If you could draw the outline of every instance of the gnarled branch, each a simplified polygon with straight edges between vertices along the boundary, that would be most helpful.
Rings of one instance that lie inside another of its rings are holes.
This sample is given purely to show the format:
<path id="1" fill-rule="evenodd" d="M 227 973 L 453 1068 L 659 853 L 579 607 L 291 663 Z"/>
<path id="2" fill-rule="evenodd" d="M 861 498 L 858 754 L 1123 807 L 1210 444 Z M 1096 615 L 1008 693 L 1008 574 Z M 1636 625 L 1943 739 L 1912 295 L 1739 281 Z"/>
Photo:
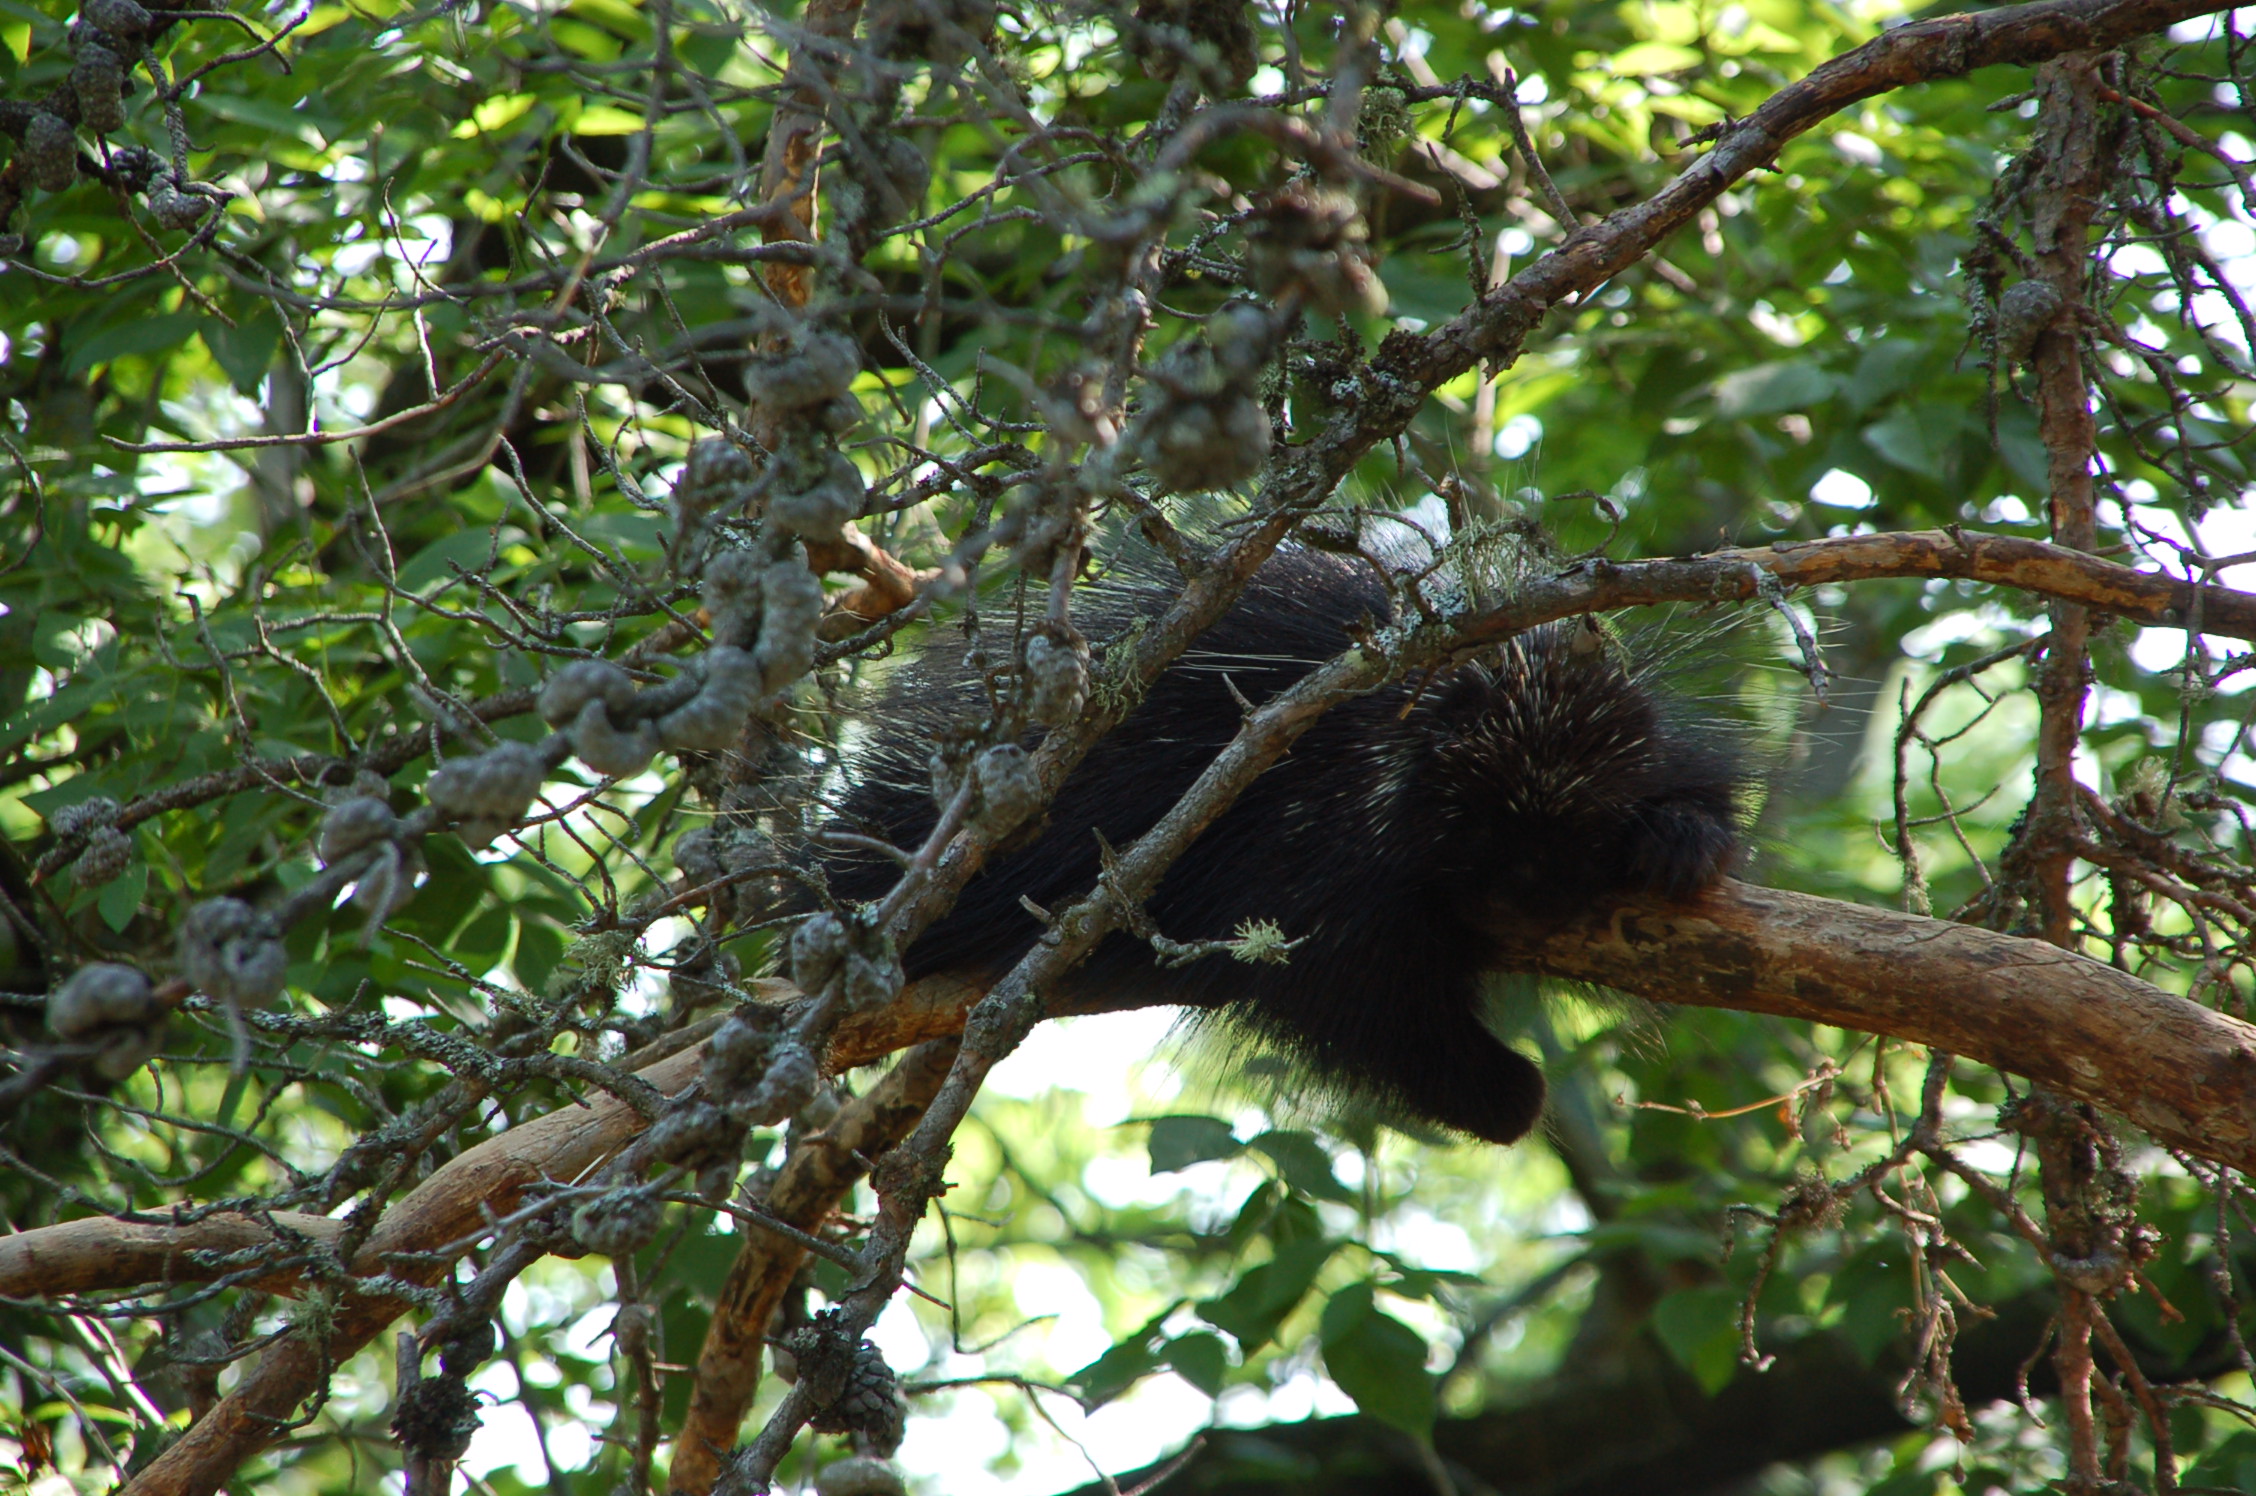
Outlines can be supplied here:
<path id="1" fill-rule="evenodd" d="M 1729 881 L 1687 904 L 1629 901 L 1544 932 L 1498 922 L 1514 966 L 1608 986 L 1661 1002 L 1769 1013 L 1915 1041 L 2017 1074 L 2120 1115 L 2163 1143 L 2245 1170 L 2256 1168 L 2256 1026 L 2175 995 L 2098 961 L 2031 938 Z"/>
<path id="2" fill-rule="evenodd" d="M 1500 922 L 1496 932 L 1514 966 L 1615 987 L 1656 1001 L 1762 1012 L 1895 1036 L 1964 1055 L 2114 1111 L 2167 1144 L 2243 1169 L 2256 1169 L 2256 1028 L 2057 946 L 1956 924 L 1729 881 L 1692 902 L 1626 901 L 1545 931 Z M 400 1260 L 475 1235 L 490 1210 L 507 1211 L 537 1181 L 575 1176 L 624 1144 L 644 1123 L 625 1104 L 606 1098 L 531 1121 L 462 1154 L 396 1206 L 352 1264 L 353 1273 L 429 1281 L 440 1269 L 428 1260 Z M 403 1297 L 378 1293 L 346 1299 L 324 1341 L 296 1337 L 271 1349 L 238 1388 L 127 1488 L 135 1496 L 211 1492 L 266 1442 L 339 1357 L 365 1344 L 410 1307 Z M 184 1254 L 266 1230 L 220 1216 L 188 1227 L 78 1221 L 0 1241 L 0 1291 L 72 1292 L 198 1277 Z M 981 993 L 973 984 L 931 982 L 912 989 L 893 1008 L 859 1018 L 833 1051 L 833 1063 L 856 1063 L 960 1024 Z M 919 1064 L 903 1064 L 856 1106 L 892 1106 L 945 1072 L 946 1045 L 934 1045 Z M 639 1073 L 662 1091 L 678 1091 L 697 1072 L 698 1050 L 670 1056 Z M 42 1262 L 58 1275 L 48 1284 L 24 1276 Z M 731 1333 L 757 1335 L 749 1310 Z M 735 1349 L 737 1371 L 750 1361 L 750 1340 Z M 715 1373 L 722 1392 L 741 1379 Z"/>

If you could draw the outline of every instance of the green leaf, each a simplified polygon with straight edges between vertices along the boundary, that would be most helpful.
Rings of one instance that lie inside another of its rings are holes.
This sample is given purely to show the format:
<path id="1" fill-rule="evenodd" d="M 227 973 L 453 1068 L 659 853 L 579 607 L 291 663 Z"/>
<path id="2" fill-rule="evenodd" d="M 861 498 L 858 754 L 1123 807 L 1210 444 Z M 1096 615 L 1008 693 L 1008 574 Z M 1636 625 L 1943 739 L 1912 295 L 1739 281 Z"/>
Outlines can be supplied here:
<path id="1" fill-rule="evenodd" d="M 97 907 L 104 921 L 114 932 L 123 933 L 138 912 L 147 888 L 150 874 L 149 863 L 137 852 L 125 871 L 102 888 L 97 899 Z"/>
<path id="2" fill-rule="evenodd" d="M 1225 1236 L 1225 1241 L 1233 1252 L 1242 1252 L 1271 1227 L 1287 1194 L 1285 1188 L 1274 1179 L 1265 1179 L 1250 1192 L 1237 1211 Z"/>
<path id="3" fill-rule="evenodd" d="M 10 749 L 31 733 L 48 731 L 57 723 L 74 722 L 108 695 L 101 683 L 82 675 L 73 678 L 69 685 L 42 701 L 36 701 L 8 718 L 0 719 L 0 750 Z M 39 806 L 39 800 L 27 794 L 24 801 Z"/>
<path id="4" fill-rule="evenodd" d="M 459 565 L 464 571 L 475 571 L 482 568 L 491 549 L 491 536 L 483 529 L 459 529 L 446 535 L 420 550 L 399 567 L 398 584 L 405 590 L 421 592 L 455 575 L 454 566 Z"/>
<path id="5" fill-rule="evenodd" d="M 573 0 L 565 9 L 567 13 L 584 17 L 634 41 L 644 41 L 649 36 L 649 23 L 638 7 L 627 0 Z"/>
<path id="6" fill-rule="evenodd" d="M 2050 490 L 2049 454 L 2040 437 L 2034 415 L 2024 406 L 2012 405 L 2000 410 L 1997 423 L 1999 454 L 2011 476 L 2026 485 L 2029 491 L 2040 494 Z"/>
<path id="7" fill-rule="evenodd" d="M 1204 1331 L 1193 1331 L 1176 1338 L 1164 1348 L 1165 1362 L 1192 1385 L 1210 1397 L 1219 1395 L 1229 1370 L 1227 1348 L 1219 1337 Z"/>
<path id="8" fill-rule="evenodd" d="M 1665 1297 L 1656 1304 L 1651 1317 L 1656 1332 L 1674 1359 L 1711 1395 L 1736 1375 L 1740 1344 L 1739 1318 L 1743 1296 L 1729 1286 L 1717 1285 L 1681 1290 Z"/>
<path id="9" fill-rule="evenodd" d="M 1330 1156 L 1310 1133 L 1303 1131 L 1269 1131 L 1255 1138 L 1245 1146 L 1266 1154 L 1277 1166 L 1286 1183 L 1294 1189 L 1316 1198 L 1350 1203 L 1355 1197 L 1335 1176 Z"/>
<path id="10" fill-rule="evenodd" d="M 550 33 L 559 45 L 582 57 L 599 63 L 612 61 L 622 53 L 623 47 L 618 39 L 605 31 L 567 17 L 562 17 L 550 22 Z"/>
<path id="11" fill-rule="evenodd" d="M 1247 1271 L 1230 1290 L 1197 1306 L 1201 1317 L 1236 1338 L 1242 1350 L 1250 1352 L 1268 1341 L 1284 1318 L 1298 1306 L 1334 1249 L 1335 1243 L 1319 1238 L 1280 1243 L 1270 1261 Z"/>
<path id="12" fill-rule="evenodd" d="M 1239 1142 L 1226 1122 L 1210 1116 L 1177 1114 L 1152 1118 L 1148 1146 L 1152 1174 L 1174 1172 L 1200 1162 L 1237 1156 L 1245 1146 Z"/>
<path id="13" fill-rule="evenodd" d="M 1066 1380 L 1096 1402 L 1108 1401 L 1163 1364 L 1163 1352 L 1168 1348 L 1158 1341 L 1161 1324 L 1182 1305 L 1178 1299 L 1120 1340 L 1091 1363 L 1070 1375 Z"/>
<path id="14" fill-rule="evenodd" d="M 197 107 L 215 116 L 254 127 L 257 131 L 318 146 L 323 130 L 337 129 L 337 122 L 319 111 L 311 96 L 288 103 L 246 94 L 215 90 L 201 90 L 194 96 Z"/>
<path id="15" fill-rule="evenodd" d="M 173 349 L 197 333 L 201 315 L 193 311 L 178 311 L 165 314 L 130 318 L 104 328 L 72 346 L 65 366 L 74 377 L 121 357 Z"/>
<path id="16" fill-rule="evenodd" d="M 519 926 L 517 946 L 511 964 L 518 982 L 534 993 L 546 991 L 553 974 L 564 958 L 565 938 L 556 927 L 543 920 L 523 920 Z"/>
<path id="17" fill-rule="evenodd" d="M 1413 1329 L 1375 1307 L 1374 1285 L 1367 1280 L 1334 1293 L 1322 1316 L 1321 1341 L 1327 1374 L 1368 1416 L 1415 1436 L 1430 1434 L 1436 1411 L 1435 1378 L 1427 1369 L 1428 1346 Z"/>
<path id="18" fill-rule="evenodd" d="M 732 28 L 717 26 L 693 26 L 683 27 L 675 44 L 677 55 L 692 67 L 707 73 L 718 73 L 735 58 L 741 43 Z"/>
<path id="19" fill-rule="evenodd" d="M 31 1417 L 42 1421 L 60 1419 L 66 1417 L 80 1417 L 91 1421 L 130 1426 L 141 1424 L 142 1414 L 93 1402 L 75 1399 L 68 1403 L 55 1402 L 43 1403 L 31 1410 Z"/>
<path id="20" fill-rule="evenodd" d="M 205 318 L 198 330 L 205 345 L 239 393 L 249 397 L 258 395 L 281 341 L 282 328 L 280 318 L 271 308 L 261 307 L 240 317 L 233 328 L 215 318 Z"/>
<path id="21" fill-rule="evenodd" d="M 1923 476 L 1940 479 L 1945 476 L 1946 463 L 1959 431 L 1957 415 L 1935 404 L 1925 404 L 1898 412 L 1864 429 L 1863 441 L 1892 464 Z"/>
<path id="22" fill-rule="evenodd" d="M 1651 1255 L 1656 1262 L 1713 1261 L 1715 1254 L 1715 1239 L 1712 1232 L 1695 1229 L 1667 1219 L 1651 1220 L 1631 1220 L 1602 1223 L 1582 1235 L 1585 1250 L 1594 1255 L 1610 1250 L 1629 1248 Z"/>
<path id="23" fill-rule="evenodd" d="M 2188 1484 L 2247 1492 L 2256 1491 L 2256 1432 L 2237 1430 L 2222 1440 L 2182 1473 L 2181 1479 Z"/>
<path id="24" fill-rule="evenodd" d="M 607 544 L 616 550 L 645 557 L 653 557 L 660 553 L 658 517 L 638 511 L 624 514 L 598 513 L 578 521 L 575 527 L 588 539 L 599 544 Z"/>
<path id="25" fill-rule="evenodd" d="M 1836 389 L 1836 380 L 1812 359 L 1797 359 L 1759 365 L 1717 379 L 1714 390 L 1720 416 L 1736 420 L 1805 409 L 1829 399 Z"/>
<path id="26" fill-rule="evenodd" d="M 87 661 L 92 634 L 87 619 L 71 613 L 59 611 L 43 611 L 30 621 L 30 656 L 38 664 L 52 671 L 74 671 Z"/>
<path id="27" fill-rule="evenodd" d="M 1110 1400 L 1159 1367 L 1161 1363 L 1159 1352 L 1144 1339 L 1115 1344 L 1096 1360 L 1070 1376 L 1067 1381 L 1094 1402 L 1101 1403 Z"/>
<path id="28" fill-rule="evenodd" d="M 1835 1275 L 1827 1297 L 1842 1308 L 1834 1330 L 1846 1337 L 1862 1359 L 1869 1363 L 1901 1338 L 1905 1321 L 1901 1314 L 1910 1302 L 1910 1286 L 1901 1262 L 1888 1259 L 1875 1251 L 1859 1253 Z"/>
<path id="29" fill-rule="evenodd" d="M 571 131 L 578 136 L 612 136 L 634 134 L 641 131 L 645 123 L 642 116 L 612 105 L 594 105 L 581 110 L 570 122 Z"/>
<path id="30" fill-rule="evenodd" d="M 507 906 L 495 906 L 479 913 L 454 935 L 450 943 L 452 953 L 461 964 L 474 973 L 482 975 L 499 961 L 507 951 L 515 919 L 513 911 Z"/>
<path id="31" fill-rule="evenodd" d="M 1705 60 L 1702 53 L 1689 47 L 1660 42 L 1645 42 L 1627 48 L 1610 59 L 1609 68 L 1617 77 L 1635 77 L 1684 71 L 1699 67 Z"/>
<path id="32" fill-rule="evenodd" d="M 1885 338 L 1866 349 L 1842 390 L 1851 410 L 1861 413 L 1889 397 L 1914 387 L 1934 353 L 1930 345 L 1909 339 Z"/>

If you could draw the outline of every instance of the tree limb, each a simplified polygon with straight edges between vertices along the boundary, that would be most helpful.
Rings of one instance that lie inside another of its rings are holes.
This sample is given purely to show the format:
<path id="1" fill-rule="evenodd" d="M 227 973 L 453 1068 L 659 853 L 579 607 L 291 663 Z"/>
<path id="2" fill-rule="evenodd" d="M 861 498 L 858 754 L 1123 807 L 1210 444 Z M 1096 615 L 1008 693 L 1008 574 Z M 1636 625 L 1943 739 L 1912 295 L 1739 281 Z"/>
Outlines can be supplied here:
<path id="1" fill-rule="evenodd" d="M 1767 99 L 1753 114 L 1726 126 L 1717 144 L 1651 197 L 1586 226 L 1429 334 L 1390 333 L 1358 382 L 1359 397 L 1280 469 L 1263 496 L 1274 504 L 1315 504 L 1332 491 L 1368 452 L 1404 431 L 1435 389 L 1481 364 L 1500 370 L 1515 362 L 1526 340 L 1553 308 L 1587 296 L 1638 261 L 1745 178 L 1769 165 L 1783 145 L 1851 104 L 1886 92 L 1999 64 L 2033 64 L 2072 50 L 2108 48 L 2192 18 L 2229 10 L 2229 0 L 2039 0 L 2026 4 L 1912 21 L 1829 61 Z"/>
<path id="2" fill-rule="evenodd" d="M 187 1224 L 96 1216 L 0 1236 L 0 1298 L 42 1298 L 150 1285 L 207 1281 L 225 1272 L 253 1265 L 264 1256 L 294 1258 L 323 1249 L 344 1235 L 345 1221 L 298 1212 L 276 1211 L 253 1215 L 236 1212 L 217 1213 Z M 270 1292 L 294 1294 L 302 1283 L 298 1268 L 279 1265 L 273 1274 L 247 1285 Z M 211 1259 L 238 1256 L 245 1260 L 230 1268 L 219 1268 Z"/>
<path id="3" fill-rule="evenodd" d="M 807 1253 L 800 1245 L 773 1234 L 750 1231 L 718 1292 L 699 1359 L 688 1413 L 673 1448 L 668 1484 L 671 1492 L 707 1492 L 718 1478 L 757 1385 L 768 1323 Z M 827 1130 L 793 1150 L 764 1202 L 770 1215 L 808 1231 L 820 1225 L 876 1156 L 908 1133 L 947 1075 L 958 1045 L 951 1038 L 924 1043 L 909 1053 L 874 1089 L 848 1106 Z"/>
<path id="4" fill-rule="evenodd" d="M 1508 603 L 1460 622 L 1456 631 L 1467 645 L 1490 642 L 1545 621 L 1582 613 L 1669 602 L 1743 602 L 1759 597 L 1756 569 L 1771 573 L 1788 588 L 1895 578 L 1955 578 L 2006 586 L 2151 626 L 2189 629 L 2235 638 L 2256 639 L 2256 595 L 2141 571 L 2066 547 L 2016 537 L 1981 535 L 1954 528 L 1825 538 L 1719 551 L 1705 556 L 1620 562 L 1596 558 L 1577 563 L 1561 574 L 1520 584 Z"/>
<path id="5" fill-rule="evenodd" d="M 422 1285 L 437 1281 L 452 1264 L 441 1248 L 465 1249 L 492 1217 L 512 1211 L 536 1184 L 579 1177 L 621 1147 L 647 1124 L 624 1102 L 605 1096 L 587 1105 L 564 1108 L 504 1132 L 460 1154 L 389 1211 L 350 1265 L 350 1277 L 384 1276 Z M 126 1496 L 205 1496 L 223 1487 L 241 1464 L 285 1433 L 300 1404 L 324 1385 L 338 1363 L 367 1344 L 411 1307 L 411 1300 L 391 1292 L 342 1296 L 324 1336 L 301 1331 L 270 1348 L 232 1391 L 124 1488 Z M 672 1095 L 700 1073 L 701 1047 L 669 1056 L 637 1073 L 661 1091 Z"/>
<path id="6" fill-rule="evenodd" d="M 2256 1028 L 2049 944 L 1909 915 L 1729 882 L 1690 904 L 1630 901 L 1545 932 L 1499 923 L 1511 966 L 1615 987 L 1656 1001 L 1761 1012 L 1893 1035 L 1976 1059 L 2117 1112 L 2163 1142 L 2232 1166 L 2256 1170 Z M 529 1122 L 460 1155 L 394 1208 L 353 1263 L 352 1273 L 435 1281 L 440 1264 L 402 1258 L 474 1237 L 492 1212 L 507 1212 L 539 1181 L 575 1177 L 620 1146 L 644 1125 L 630 1107 L 608 1097 Z M 127 1487 L 131 1496 L 179 1496 L 216 1490 L 242 1461 L 266 1445 L 337 1360 L 364 1345 L 410 1307 L 398 1294 L 347 1298 L 325 1342 L 295 1337 L 271 1349 L 234 1392 Z M 187 1228 L 80 1221 L 0 1241 L 0 1283 L 62 1293 L 200 1276 L 179 1258 L 234 1226 L 220 1216 Z M 860 1018 L 834 1049 L 833 1063 L 856 1063 L 962 1020 L 981 993 L 975 983 L 931 982 L 914 987 L 894 1008 Z M 664 1058 L 640 1074 L 663 1092 L 677 1091 L 697 1073 L 698 1050 Z M 21 1263 L 78 1263 L 58 1284 L 30 1284 Z M 93 1269 L 101 1261 L 133 1277 L 102 1279 Z M 164 1243 L 164 1229 L 189 1234 Z"/>
<path id="7" fill-rule="evenodd" d="M 2165 1144 L 2244 1170 L 2256 1169 L 2256 1027 L 2170 993 L 2093 959 L 2032 939 L 1727 880 L 1695 902 L 1625 901 L 1546 932 L 1498 922 L 1512 967 L 1601 984 L 1661 1002 L 1762 1012 L 1912 1040 L 2020 1075 L 2120 1115 Z"/>
<path id="8" fill-rule="evenodd" d="M 1548 930 L 1497 920 L 1501 968 L 1593 982 L 1658 1002 L 1759 1012 L 1907 1039 L 1994 1066 L 2109 1110 L 2172 1146 L 2233 1167 L 2256 1170 L 2256 1028 L 2085 956 L 2042 942 L 1914 915 L 1727 880 L 1693 902 L 1624 901 Z M 919 1042 L 958 1028 L 983 992 L 978 985 L 938 978 L 914 984 L 893 1007 L 851 1020 L 835 1041 L 831 1063 L 865 1063 L 889 1044 Z M 1048 1015 L 1090 1010 L 1052 1005 Z"/>

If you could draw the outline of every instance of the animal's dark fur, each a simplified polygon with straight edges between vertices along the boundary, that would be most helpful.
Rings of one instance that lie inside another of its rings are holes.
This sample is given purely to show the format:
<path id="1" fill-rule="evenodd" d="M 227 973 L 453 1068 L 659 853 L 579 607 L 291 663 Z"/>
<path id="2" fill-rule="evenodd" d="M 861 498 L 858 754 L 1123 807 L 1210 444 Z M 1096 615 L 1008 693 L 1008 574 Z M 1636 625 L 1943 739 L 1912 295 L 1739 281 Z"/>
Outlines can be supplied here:
<path id="1" fill-rule="evenodd" d="M 1149 993 L 1208 1008 L 1293 1056 L 1323 1085 L 1492 1142 L 1516 1141 L 1538 1121 L 1545 1089 L 1540 1071 L 1481 1023 L 1481 976 L 1494 964 L 1481 917 L 1498 905 L 1536 917 L 1562 916 L 1618 891 L 1689 894 L 1718 876 L 1733 857 L 1739 771 L 1730 754 L 1671 719 L 1636 668 L 1588 623 L 1539 628 L 1419 688 L 1402 685 L 1345 703 L 1322 718 L 1171 868 L 1147 908 L 1161 930 L 1176 941 L 1229 938 L 1245 920 L 1270 920 L 1302 943 L 1282 967 L 1214 958 L 1163 972 L 1141 941 L 1113 935 L 1070 980 L 1082 991 Z M 1099 869 L 1094 827 L 1118 847 L 1150 829 L 1237 731 L 1242 713 L 1229 685 L 1258 704 L 1346 646 L 1352 630 L 1387 615 L 1387 597 L 1366 565 L 1303 550 L 1278 555 L 1239 602 L 1092 753 L 1060 792 L 1039 839 L 997 860 L 905 957 L 909 973 L 1000 973 L 1040 932 L 1020 897 L 1059 909 L 1088 892 Z M 853 760 L 844 820 L 913 847 L 936 821 L 927 764 L 933 726 L 961 715 L 973 700 L 936 649 L 897 680 L 874 719 L 874 742 Z M 891 865 L 841 856 L 830 871 L 841 896 L 874 897 L 892 881 Z"/>

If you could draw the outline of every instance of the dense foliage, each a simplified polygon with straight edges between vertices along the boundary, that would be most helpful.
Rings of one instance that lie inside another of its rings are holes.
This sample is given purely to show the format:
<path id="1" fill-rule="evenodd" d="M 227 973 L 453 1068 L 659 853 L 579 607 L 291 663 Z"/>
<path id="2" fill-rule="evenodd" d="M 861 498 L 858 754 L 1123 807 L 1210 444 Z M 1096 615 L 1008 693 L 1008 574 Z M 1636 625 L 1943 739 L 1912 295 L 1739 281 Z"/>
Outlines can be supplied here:
<path id="1" fill-rule="evenodd" d="M 2104 117 L 2073 138 L 2027 67 L 1934 78 L 1851 105 L 1492 363 L 1450 374 L 1391 432 L 1367 362 L 1386 338 L 1432 333 L 1582 225 L 1646 200 L 1777 90 L 1906 18 L 1890 0 L 1437 5 L 599 0 L 238 7 L 0 4 L 0 1023 L 0 1209 L 12 1233 L 77 1219 L 185 1225 L 228 1212 L 290 1229 L 159 1278 L 31 1286 L 0 1305 L 0 1487 L 100 1490 L 142 1471 L 261 1359 L 350 1318 L 341 1265 L 450 1161 L 530 1120 L 616 1097 L 673 1132 L 507 1202 L 466 1240 L 384 1264 L 431 1362 L 361 1334 L 293 1425 L 245 1446 L 242 1490 L 445 1489 L 455 1460 L 493 1492 L 664 1488 L 721 1290 L 791 1153 L 875 1081 L 812 1072 L 840 1019 L 887 1009 L 901 977 L 883 932 L 847 917 L 794 968 L 783 896 L 873 681 L 916 646 L 978 650 L 999 704 L 961 748 L 1083 728 L 1126 702 L 1153 641 L 1078 637 L 1059 609 L 1131 549 L 1200 566 L 1276 517 L 1387 555 L 1411 531 L 1520 569 L 1941 526 L 2066 542 L 2186 577 L 2245 578 L 2254 202 L 2244 32 L 2206 17 L 2101 58 L 2078 94 Z M 2256 1489 L 2242 1182 L 1997 1072 L 1896 1041 L 1719 1010 L 1673 1014 L 1576 994 L 1506 1007 L 1555 1088 L 1547 1136 L 1506 1153 L 1318 1112 L 1144 1011 L 1046 1024 L 988 1079 L 870 1340 L 908 1393 L 904 1443 L 876 1371 L 793 1445 L 779 1478 L 894 1454 L 915 1489 L 1045 1491 L 1163 1459 L 1210 1425 L 1203 1490 L 1308 1489 L 1376 1460 L 1439 1488 L 2016 1490 L 2081 1479 L 2078 1439 L 2141 1489 Z M 2063 625 L 2038 595 L 1908 576 L 1622 624 L 1672 641 L 1765 761 L 1749 879 L 2043 934 L 2040 685 Z M 2096 620 L 2076 777 L 2072 939 L 2089 954 L 2236 1015 L 2256 990 L 2245 645 Z M 2061 1201 L 2039 1187 L 2042 1151 L 2081 1148 L 2100 1231 L 2129 1254 L 2101 1296 L 2095 1434 L 2055 1398 Z M 804 1369 L 833 1353 L 816 1316 L 870 1280 L 887 1219 L 863 1183 L 791 1262 L 774 1325 Z M 2081 348 L 2099 419 L 2095 533 L 2059 536 L 2038 340 Z M 2105 162 L 2076 311 L 2014 298 L 2059 248 L 2058 141 L 2095 138 Z M 736 1092 L 692 1118 L 631 1077 L 622 1057 L 720 1031 L 741 1041 Z M 1796 1385 L 1836 1415 L 1726 1415 L 1747 1387 Z M 1400 1435 L 1349 1448 L 1309 1418 L 1354 1411 Z M 758 978 L 797 971 L 814 1004 L 758 1008 Z M 748 1440 L 814 1374 L 760 1382 Z M 966 835 L 1008 834 L 987 784 Z"/>

